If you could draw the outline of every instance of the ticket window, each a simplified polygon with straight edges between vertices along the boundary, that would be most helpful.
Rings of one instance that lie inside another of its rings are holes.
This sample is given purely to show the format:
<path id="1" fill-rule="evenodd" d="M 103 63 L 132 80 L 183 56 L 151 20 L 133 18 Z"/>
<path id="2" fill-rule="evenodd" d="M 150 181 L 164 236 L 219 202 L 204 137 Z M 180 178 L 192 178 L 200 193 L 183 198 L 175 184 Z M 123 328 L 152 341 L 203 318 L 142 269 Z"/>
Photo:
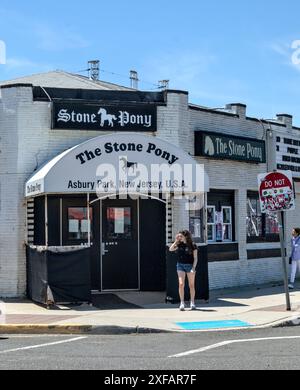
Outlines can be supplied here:
<path id="1" fill-rule="evenodd" d="M 90 209 L 90 217 L 88 214 L 88 207 L 68 207 L 68 240 L 71 241 L 84 242 L 88 241 L 88 235 L 91 228 L 91 224 L 93 211 L 94 210 Z M 92 237 L 92 232 L 91 235 Z"/>
<path id="2" fill-rule="evenodd" d="M 81 205 L 79 201 L 77 204 L 65 204 L 63 214 L 63 230 L 62 228 L 63 236 L 63 246 L 83 245 L 87 245 L 89 242 L 89 231 L 91 240 L 92 242 L 94 237 L 93 226 L 93 208 L 90 207 L 89 213 L 86 203 Z"/>

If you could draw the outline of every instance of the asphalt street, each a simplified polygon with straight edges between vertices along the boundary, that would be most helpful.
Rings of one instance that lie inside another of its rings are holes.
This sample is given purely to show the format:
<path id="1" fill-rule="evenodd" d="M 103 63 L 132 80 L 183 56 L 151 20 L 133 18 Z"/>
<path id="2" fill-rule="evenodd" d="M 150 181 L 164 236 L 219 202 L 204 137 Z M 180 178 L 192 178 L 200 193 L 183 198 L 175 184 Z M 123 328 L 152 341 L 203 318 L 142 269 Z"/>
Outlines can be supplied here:
<path id="1" fill-rule="evenodd" d="M 196 333 L 140 335 L 102 336 L 83 335 L 79 336 L 1 336 L 0 343 L 0 370 L 7 370 L 133 370 L 234 370 L 300 370 L 300 327 L 288 328 Z"/>

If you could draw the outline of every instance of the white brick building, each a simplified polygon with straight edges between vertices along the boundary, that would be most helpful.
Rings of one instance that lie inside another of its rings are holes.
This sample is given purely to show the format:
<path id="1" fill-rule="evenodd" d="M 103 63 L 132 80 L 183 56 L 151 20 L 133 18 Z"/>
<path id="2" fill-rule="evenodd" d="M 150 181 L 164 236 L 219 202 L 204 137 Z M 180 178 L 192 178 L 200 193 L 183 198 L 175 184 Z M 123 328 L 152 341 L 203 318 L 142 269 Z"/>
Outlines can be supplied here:
<path id="1" fill-rule="evenodd" d="M 167 209 L 167 242 L 171 241 L 178 230 L 194 228 L 192 223 L 200 223 L 205 229 L 206 221 L 210 222 L 204 237 L 208 236 L 209 277 L 211 289 L 263 283 L 282 279 L 282 273 L 278 238 L 273 221 L 262 221 L 261 215 L 253 216 L 249 210 L 249 202 L 255 202 L 257 190 L 257 175 L 276 168 L 276 140 L 288 134 L 298 139 L 299 129 L 293 128 L 290 117 L 282 115 L 273 121 L 260 121 L 246 116 L 246 107 L 240 104 L 229 105 L 223 110 L 215 110 L 190 104 L 187 92 L 169 91 L 145 94 L 111 84 L 89 80 L 83 77 L 61 72 L 53 72 L 1 83 L 0 116 L 0 295 L 12 297 L 26 294 L 26 243 L 46 244 L 39 241 L 46 232 L 39 232 L 34 200 L 24 198 L 26 181 L 45 164 L 66 150 L 102 135 L 117 135 L 112 131 L 102 131 L 59 129 L 52 129 L 52 98 L 56 95 L 56 102 L 69 101 L 77 102 L 97 100 L 98 93 L 113 105 L 124 104 L 123 95 L 127 104 L 154 104 L 157 109 L 157 131 L 136 131 L 136 133 L 155 137 L 171 144 L 195 157 L 195 133 L 209 133 L 232 137 L 238 143 L 244 136 L 260 143 L 266 140 L 267 161 L 257 162 L 196 156 L 196 160 L 204 166 L 209 177 L 211 190 L 207 198 L 207 216 L 204 221 L 202 214 L 191 217 L 183 201 L 171 200 Z M 48 200 L 63 220 L 64 209 L 73 210 L 79 205 L 75 193 L 72 202 L 62 196 L 55 199 L 53 194 Z M 52 246 L 64 246 L 75 245 L 74 239 L 65 242 L 63 227 L 53 240 Z M 286 223 L 287 238 L 290 229 L 298 224 L 298 206 L 297 212 L 288 215 Z M 249 217 L 254 224 L 254 232 L 249 230 Z M 300 193 L 300 184 L 296 183 L 296 191 Z M 99 289 L 95 279 L 93 289 Z M 94 235 L 100 233 L 97 226 Z M 146 265 L 145 272 L 150 272 Z"/>

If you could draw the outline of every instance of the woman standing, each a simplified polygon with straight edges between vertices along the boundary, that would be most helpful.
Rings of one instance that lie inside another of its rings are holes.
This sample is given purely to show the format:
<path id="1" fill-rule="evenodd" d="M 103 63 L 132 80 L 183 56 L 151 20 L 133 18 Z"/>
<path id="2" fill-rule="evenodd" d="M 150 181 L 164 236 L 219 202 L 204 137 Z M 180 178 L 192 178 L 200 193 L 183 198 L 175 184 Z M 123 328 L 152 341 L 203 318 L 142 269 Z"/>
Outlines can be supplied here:
<path id="1" fill-rule="evenodd" d="M 292 252 L 291 256 L 292 268 L 290 282 L 289 287 L 290 289 L 294 289 L 294 284 L 296 276 L 297 271 L 297 267 L 298 268 L 300 272 L 300 228 L 294 228 L 292 234 L 293 238 L 292 241 Z"/>
<path id="2" fill-rule="evenodd" d="M 191 301 L 190 306 L 191 310 L 196 310 L 195 299 L 195 283 L 196 269 L 198 261 L 198 250 L 197 245 L 193 244 L 192 236 L 190 232 L 185 230 L 181 232 L 176 236 L 176 240 L 170 248 L 170 252 L 177 252 L 178 256 L 177 270 L 179 282 L 179 293 L 181 302 L 180 307 L 180 311 L 185 311 L 185 286 L 186 274 L 189 282 Z"/>

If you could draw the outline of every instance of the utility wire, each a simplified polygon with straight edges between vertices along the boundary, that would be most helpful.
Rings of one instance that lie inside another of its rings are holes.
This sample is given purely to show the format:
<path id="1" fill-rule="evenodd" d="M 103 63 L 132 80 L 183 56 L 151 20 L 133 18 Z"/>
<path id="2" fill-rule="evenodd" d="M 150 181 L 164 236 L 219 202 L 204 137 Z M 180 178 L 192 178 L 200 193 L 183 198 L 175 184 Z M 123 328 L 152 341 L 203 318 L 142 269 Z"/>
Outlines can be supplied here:
<path id="1" fill-rule="evenodd" d="M 128 76 L 114 72 L 109 71 L 102 69 L 98 70 L 103 73 L 104 73 L 120 77 L 126 79 L 128 79 Z M 153 90 L 157 89 L 161 89 L 160 85 L 159 84 L 155 84 L 151 82 L 140 79 L 138 81 L 142 82 L 141 83 L 150 85 L 156 88 L 153 88 Z M 75 73 L 85 73 L 90 71 L 90 69 L 86 69 L 78 71 Z"/>

